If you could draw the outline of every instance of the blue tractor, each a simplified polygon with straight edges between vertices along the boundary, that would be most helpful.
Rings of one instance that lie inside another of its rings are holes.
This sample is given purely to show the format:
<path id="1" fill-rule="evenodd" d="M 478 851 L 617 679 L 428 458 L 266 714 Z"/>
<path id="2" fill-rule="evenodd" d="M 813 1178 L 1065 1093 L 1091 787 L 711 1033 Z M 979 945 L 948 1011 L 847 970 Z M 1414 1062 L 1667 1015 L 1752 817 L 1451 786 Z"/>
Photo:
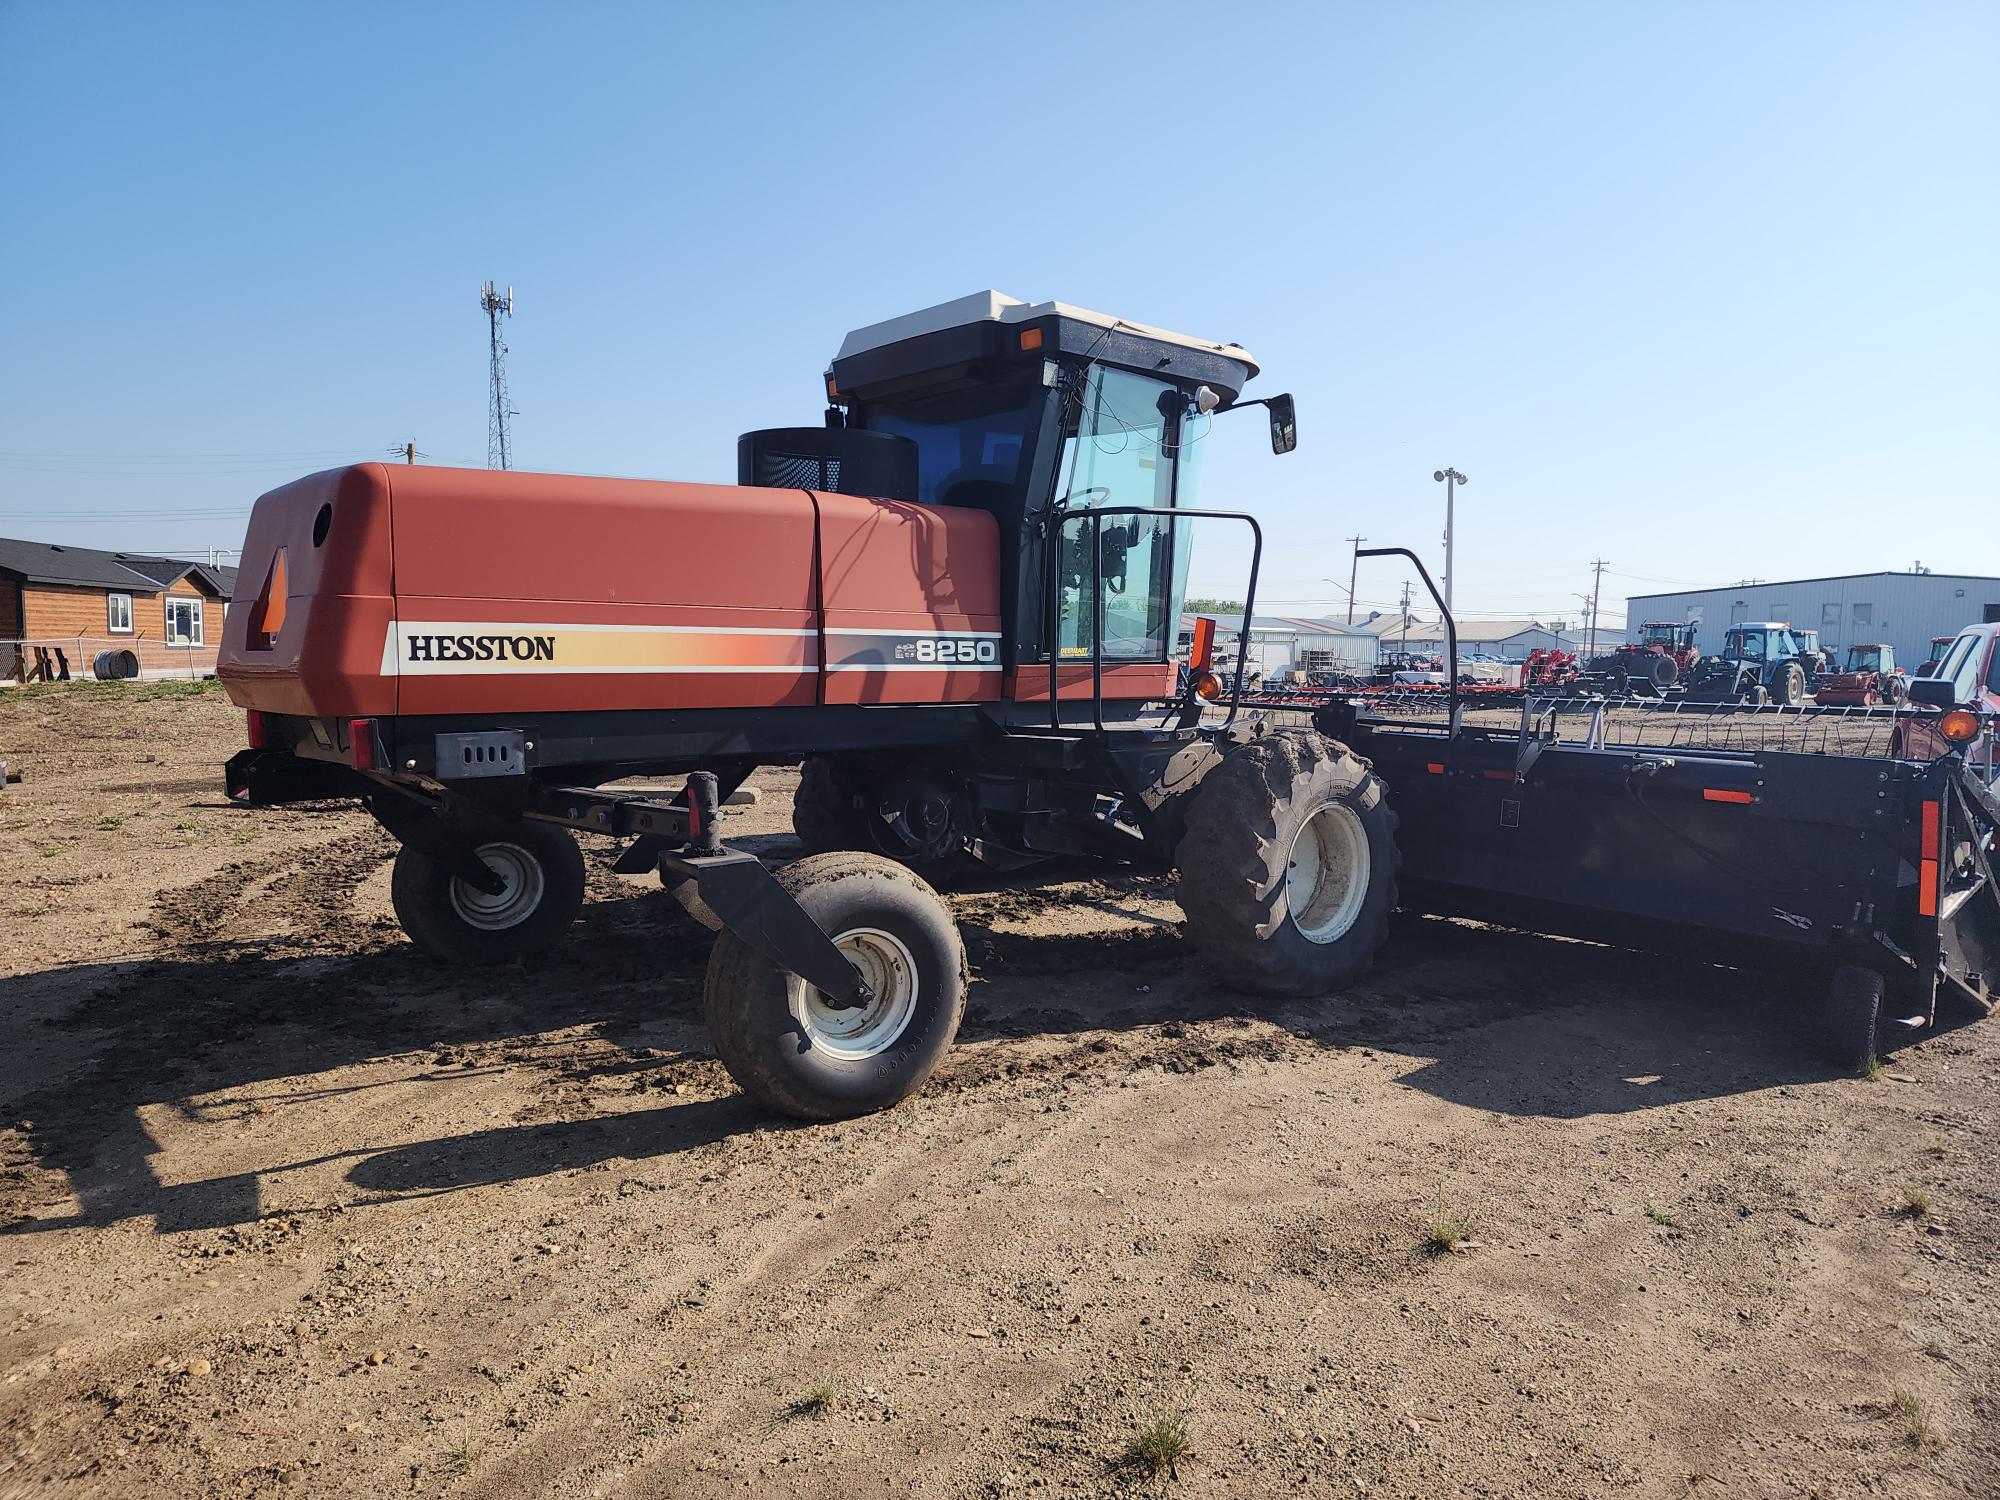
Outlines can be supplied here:
<path id="1" fill-rule="evenodd" d="M 1729 626 L 1720 652 L 1699 662 L 1687 686 L 1687 699 L 1698 702 L 1794 705 L 1805 702 L 1811 681 L 1804 647 L 1788 624 L 1777 622 L 1745 622 Z"/>

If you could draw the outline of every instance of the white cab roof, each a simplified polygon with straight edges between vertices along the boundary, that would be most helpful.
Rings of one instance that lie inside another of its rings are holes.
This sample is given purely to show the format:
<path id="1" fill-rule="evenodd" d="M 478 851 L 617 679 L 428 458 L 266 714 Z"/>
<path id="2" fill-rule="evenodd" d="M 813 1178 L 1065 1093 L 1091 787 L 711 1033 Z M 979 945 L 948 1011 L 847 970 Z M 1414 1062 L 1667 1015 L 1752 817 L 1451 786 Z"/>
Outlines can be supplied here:
<path id="1" fill-rule="evenodd" d="M 1246 379 L 1258 373 L 1258 362 L 1239 345 L 1205 340 L 1054 301 L 1031 304 L 990 289 L 855 330 L 845 337 L 836 357 L 840 359 L 916 337 L 982 321 L 1019 323 L 1057 316 L 1226 357 L 1246 367 Z"/>

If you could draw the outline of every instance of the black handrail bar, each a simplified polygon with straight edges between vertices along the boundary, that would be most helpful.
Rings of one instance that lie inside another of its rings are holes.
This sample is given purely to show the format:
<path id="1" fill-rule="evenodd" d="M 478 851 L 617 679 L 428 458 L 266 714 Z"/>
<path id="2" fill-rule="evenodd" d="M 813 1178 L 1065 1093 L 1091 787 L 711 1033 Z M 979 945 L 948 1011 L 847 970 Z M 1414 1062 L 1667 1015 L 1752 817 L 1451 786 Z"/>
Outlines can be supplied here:
<path id="1" fill-rule="evenodd" d="M 1455 621 L 1421 559 L 1412 550 L 1401 547 L 1357 549 L 1356 558 L 1401 555 L 1414 564 L 1439 610 L 1446 633 L 1448 656 L 1448 681 L 1449 695 L 1448 736 L 1456 738 L 1460 725 L 1460 705 Z"/>
<path id="2" fill-rule="evenodd" d="M 1092 669 L 1094 727 L 1104 730 L 1102 684 L 1103 654 L 1102 519 L 1120 516 L 1160 516 L 1196 519 L 1227 519 L 1243 521 L 1253 532 L 1253 554 L 1238 639 L 1238 661 L 1233 680 L 1228 714 L 1219 729 L 1229 728 L 1239 711 L 1250 643 L 1256 587 L 1261 567 L 1262 529 L 1255 516 L 1247 512 L 1197 508 L 1120 506 L 1071 510 L 1056 508 L 1051 511 L 1046 617 L 1050 696 L 1050 728 L 1062 730 L 1059 692 L 1062 537 L 1068 523 L 1088 518 L 1091 522 L 1093 569 Z M 1177 632 L 1178 619 L 1166 623 L 1166 627 Z"/>

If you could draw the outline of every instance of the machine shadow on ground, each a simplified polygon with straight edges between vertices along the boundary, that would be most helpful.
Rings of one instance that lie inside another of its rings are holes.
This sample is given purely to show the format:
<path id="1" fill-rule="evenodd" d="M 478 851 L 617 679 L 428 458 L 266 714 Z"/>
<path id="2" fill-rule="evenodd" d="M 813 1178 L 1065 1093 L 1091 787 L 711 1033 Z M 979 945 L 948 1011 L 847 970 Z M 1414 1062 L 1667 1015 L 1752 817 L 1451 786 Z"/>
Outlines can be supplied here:
<path id="1" fill-rule="evenodd" d="M 9 1172 L 6 1233 L 150 1218 L 161 1233 L 247 1222 L 266 1214 L 260 1176 L 351 1158 L 347 1180 L 364 1195 L 412 1195 L 532 1178 L 617 1158 L 646 1159 L 796 1123 L 763 1113 L 735 1095 L 587 1118 L 495 1127 L 401 1146 L 357 1148 L 244 1174 L 168 1186 L 157 1177 L 146 1111 L 164 1106 L 190 1119 L 212 1119 L 249 1089 L 259 1110 L 309 1102 L 327 1090 L 255 1086 L 436 1049 L 493 1047 L 471 1067 L 552 1066 L 577 1083 L 710 1063 L 699 1009 L 707 939 L 662 891 L 591 900 L 567 942 L 541 963 L 460 973 L 435 965 L 399 939 L 370 950 L 269 954 L 262 943 L 194 942 L 161 959 L 72 966 L 12 980 L 23 1014 L 69 1009 L 42 1024 L 100 1034 L 96 1055 L 78 1074 L 40 1079 L 10 1112 L 36 1168 L 61 1173 L 78 1206 L 29 1200 L 31 1172 Z M 1466 1108 L 1554 1118 L 1627 1111 L 1826 1078 L 1800 1039 L 1799 999 L 1761 977 L 1530 934 L 1399 916 L 1377 969 L 1350 993 L 1322 1000 L 1263 1000 L 1231 993 L 1193 964 L 1170 923 L 1083 934 L 1004 932 L 970 917 L 962 923 L 976 978 L 961 1043 L 990 1050 L 1085 1033 L 1138 1035 L 1140 1063 L 1161 1027 L 1204 1066 L 1203 1039 L 1185 1028 L 1213 1021 L 1281 1028 L 1284 1045 L 1374 1049 L 1423 1058 L 1400 1081 Z M 552 1057 L 546 1037 L 578 1029 L 602 1041 L 585 1056 Z M 395 1083 L 424 1085 L 470 1075 L 412 1059 Z M 1136 1066 L 1130 1046 L 1094 1065 L 1108 1071 Z M 1104 881 L 1107 903 L 1120 907 L 1118 882 Z"/>

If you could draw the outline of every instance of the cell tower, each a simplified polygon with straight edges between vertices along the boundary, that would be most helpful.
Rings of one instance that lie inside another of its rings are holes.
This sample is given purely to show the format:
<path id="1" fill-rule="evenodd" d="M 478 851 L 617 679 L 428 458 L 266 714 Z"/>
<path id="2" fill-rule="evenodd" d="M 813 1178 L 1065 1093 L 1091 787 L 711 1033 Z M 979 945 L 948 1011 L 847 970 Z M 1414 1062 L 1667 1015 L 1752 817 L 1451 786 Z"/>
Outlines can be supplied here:
<path id="1" fill-rule="evenodd" d="M 511 407 L 506 378 L 505 362 L 508 349 L 500 333 L 500 318 L 513 315 L 513 297 L 511 284 L 503 295 L 497 291 L 495 283 L 489 280 L 482 288 L 479 302 L 489 319 L 490 354 L 490 392 L 488 446 L 488 468 L 504 470 L 511 468 L 508 420 L 515 412 Z"/>

